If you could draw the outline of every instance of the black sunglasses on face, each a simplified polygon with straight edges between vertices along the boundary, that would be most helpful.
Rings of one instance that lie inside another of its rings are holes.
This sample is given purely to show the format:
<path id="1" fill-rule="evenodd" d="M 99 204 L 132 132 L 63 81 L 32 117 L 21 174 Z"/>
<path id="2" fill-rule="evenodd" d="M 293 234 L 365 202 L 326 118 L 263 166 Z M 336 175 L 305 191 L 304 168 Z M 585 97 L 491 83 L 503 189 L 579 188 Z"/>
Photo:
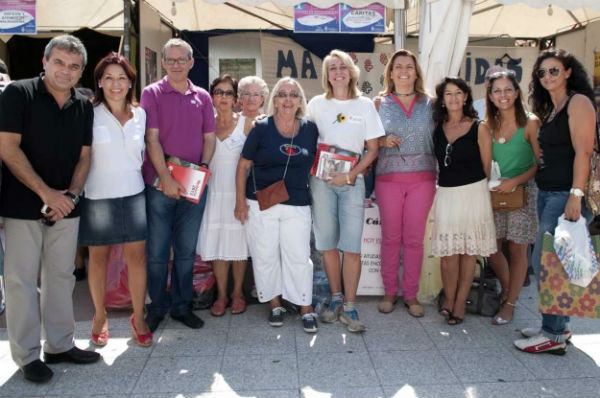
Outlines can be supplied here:
<path id="1" fill-rule="evenodd" d="M 213 93 L 214 96 L 223 96 L 230 97 L 234 96 L 234 92 L 233 90 L 229 90 L 215 89 Z"/>
<path id="2" fill-rule="evenodd" d="M 561 69 L 557 67 L 552 67 L 548 69 L 545 69 L 541 68 L 536 71 L 536 76 L 540 79 L 545 77 L 547 73 L 554 77 L 558 76 L 561 72 Z"/>

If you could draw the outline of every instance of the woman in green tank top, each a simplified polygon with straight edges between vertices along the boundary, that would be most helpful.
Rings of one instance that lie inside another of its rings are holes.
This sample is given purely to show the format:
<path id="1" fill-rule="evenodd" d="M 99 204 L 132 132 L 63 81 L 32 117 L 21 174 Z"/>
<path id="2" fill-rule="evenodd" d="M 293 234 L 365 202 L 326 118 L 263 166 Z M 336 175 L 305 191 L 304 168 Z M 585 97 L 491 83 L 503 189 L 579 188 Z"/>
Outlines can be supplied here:
<path id="1" fill-rule="evenodd" d="M 536 169 L 536 157 L 539 153 L 537 134 L 540 125 L 539 118 L 525 112 L 520 88 L 513 72 L 503 71 L 491 74 L 486 101 L 486 123 L 493 135 L 493 160 L 498 162 L 502 179 L 501 184 L 493 189 L 502 193 L 509 193 L 519 185 L 524 185 L 527 192 L 527 203 L 524 208 L 509 212 L 494 212 L 498 252 L 490 256 L 490 264 L 502 286 L 501 300 L 502 306 L 492 320 L 493 325 L 502 325 L 511 321 L 520 291 L 525 280 L 528 266 L 527 255 L 528 245 L 534 242 L 537 230 L 536 198 L 537 190 L 534 180 Z M 502 251 L 504 241 L 508 242 L 510 265 Z"/>

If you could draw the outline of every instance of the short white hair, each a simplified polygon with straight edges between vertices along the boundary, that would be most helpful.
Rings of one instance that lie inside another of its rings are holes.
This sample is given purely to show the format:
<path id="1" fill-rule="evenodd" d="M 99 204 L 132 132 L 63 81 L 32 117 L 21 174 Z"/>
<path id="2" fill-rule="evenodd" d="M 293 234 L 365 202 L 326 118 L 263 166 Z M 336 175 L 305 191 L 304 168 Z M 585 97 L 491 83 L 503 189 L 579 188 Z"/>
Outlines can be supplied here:
<path id="1" fill-rule="evenodd" d="M 247 76 L 242 78 L 238 82 L 238 96 L 241 96 L 246 90 L 248 86 L 254 84 L 259 86 L 262 95 L 264 99 L 267 99 L 269 95 L 269 90 L 268 86 L 265 81 L 261 78 L 257 76 Z"/>
<path id="2" fill-rule="evenodd" d="M 188 60 L 191 60 L 193 56 L 193 51 L 191 45 L 185 41 L 181 39 L 177 38 L 173 38 L 169 40 L 168 40 L 162 49 L 162 56 L 163 60 L 166 60 L 166 54 L 168 50 L 172 47 L 182 47 L 187 50 L 188 54 Z"/>
<path id="3" fill-rule="evenodd" d="M 283 77 L 276 83 L 271 93 L 268 104 L 267 111 L 267 116 L 276 116 L 277 111 L 274 105 L 274 99 L 278 92 L 280 88 L 283 84 L 288 83 L 294 84 L 297 88 L 300 95 L 300 100 L 299 107 L 296 112 L 296 118 L 301 118 L 305 116 L 307 107 L 307 103 L 304 91 L 298 81 L 290 77 Z"/>

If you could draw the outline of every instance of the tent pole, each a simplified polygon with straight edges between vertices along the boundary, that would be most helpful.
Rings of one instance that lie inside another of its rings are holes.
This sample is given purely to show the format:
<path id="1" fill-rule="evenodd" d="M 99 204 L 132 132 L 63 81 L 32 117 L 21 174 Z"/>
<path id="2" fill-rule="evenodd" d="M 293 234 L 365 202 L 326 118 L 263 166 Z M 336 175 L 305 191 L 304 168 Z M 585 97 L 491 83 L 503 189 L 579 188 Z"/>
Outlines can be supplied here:
<path id="1" fill-rule="evenodd" d="M 127 60 L 131 61 L 130 56 L 130 35 L 131 23 L 130 12 L 131 12 L 130 8 L 131 4 L 130 5 L 130 0 L 123 0 L 124 28 L 123 35 L 123 55 Z"/>
<path id="2" fill-rule="evenodd" d="M 396 51 L 405 48 L 406 34 L 406 9 L 394 9 L 394 42 Z"/>

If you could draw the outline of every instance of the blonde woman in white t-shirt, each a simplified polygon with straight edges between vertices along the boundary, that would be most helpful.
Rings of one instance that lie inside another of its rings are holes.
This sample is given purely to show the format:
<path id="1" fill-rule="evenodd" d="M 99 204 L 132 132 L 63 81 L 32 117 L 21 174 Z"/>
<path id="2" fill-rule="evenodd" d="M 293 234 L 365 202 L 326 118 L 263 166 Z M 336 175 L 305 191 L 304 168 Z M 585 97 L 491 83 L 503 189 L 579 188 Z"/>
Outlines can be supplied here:
<path id="1" fill-rule="evenodd" d="M 308 103 L 308 119 L 316 123 L 319 131 L 319 143 L 331 145 L 343 150 L 361 154 L 365 148 L 367 151 L 355 167 L 346 173 L 332 173 L 331 178 L 326 180 L 314 176 L 310 178 L 314 230 L 317 250 L 322 251 L 324 264 L 332 294 L 330 306 L 320 317 L 323 322 L 334 322 L 338 319 L 345 324 L 350 332 L 361 332 L 365 330 L 365 326 L 359 319 L 358 313 L 354 306 L 361 269 L 360 255 L 363 223 L 365 187 L 362 174 L 378 155 L 378 137 L 385 135 L 382 124 L 374 105 L 370 99 L 363 97 L 357 87 L 359 71 L 349 55 L 339 50 L 333 50 L 323 61 L 322 83 L 325 93 L 315 97 Z M 344 252 L 343 264 L 340 264 L 339 250 Z M 345 298 L 342 292 L 342 272 L 343 275 Z"/>
<path id="2" fill-rule="evenodd" d="M 124 57 L 113 52 L 99 61 L 94 71 L 95 94 L 93 99 L 94 109 L 93 137 L 90 169 L 84 190 L 79 235 L 79 245 L 89 246 L 89 269 L 88 282 L 95 310 L 90 339 L 94 345 L 103 346 L 107 344 L 109 336 L 107 317 L 104 300 L 106 290 L 107 268 L 111 245 L 123 244 L 128 272 L 128 281 L 133 309 L 130 321 L 134 337 L 138 345 L 146 347 L 152 345 L 152 335 L 144 319 L 144 303 L 146 292 L 146 273 L 145 244 L 147 233 L 144 187 L 141 171 L 146 119 L 145 111 L 135 103 L 134 94 L 135 71 Z"/>

